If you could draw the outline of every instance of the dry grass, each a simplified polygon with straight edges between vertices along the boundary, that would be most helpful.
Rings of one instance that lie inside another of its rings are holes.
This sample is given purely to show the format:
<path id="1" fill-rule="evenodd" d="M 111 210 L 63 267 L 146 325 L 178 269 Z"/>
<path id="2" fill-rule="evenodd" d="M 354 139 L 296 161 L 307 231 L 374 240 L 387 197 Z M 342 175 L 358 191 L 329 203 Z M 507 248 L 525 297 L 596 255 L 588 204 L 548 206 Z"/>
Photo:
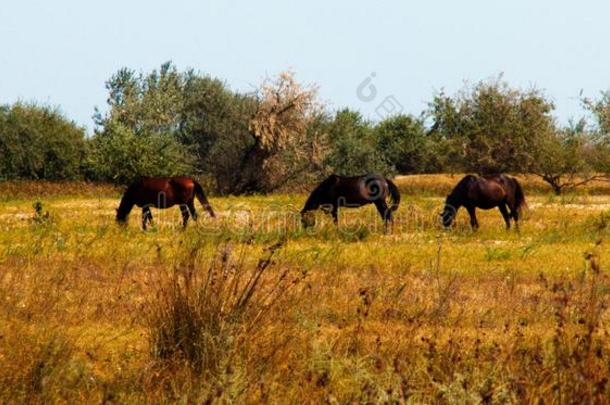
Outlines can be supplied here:
<path id="1" fill-rule="evenodd" d="M 433 174 L 427 175 L 413 175 L 397 176 L 396 181 L 402 193 L 432 196 L 438 196 L 447 195 L 464 174 L 447 174 L 445 175 Z M 527 193 L 550 193 L 552 190 L 548 184 L 543 181 L 540 177 L 532 175 L 517 175 L 516 177 L 521 183 Z M 575 189 L 565 191 L 572 192 L 576 191 L 581 194 L 594 195 L 606 195 L 610 194 L 610 180 L 597 179 Z M 576 184 L 581 180 L 575 179 Z"/>
<path id="2" fill-rule="evenodd" d="M 608 315 L 607 241 L 610 231 L 610 197 L 587 192 L 560 198 L 547 194 L 528 194 L 530 209 L 519 234 L 504 231 L 500 214 L 491 210 L 480 214 L 481 230 L 470 232 L 464 212 L 453 230 L 442 231 L 435 218 L 450 176 L 400 178 L 403 197 L 394 234 L 385 235 L 372 207 L 342 212 L 339 232 L 320 214 L 315 234 L 301 231 L 292 215 L 303 203 L 305 195 L 210 199 L 220 216 L 218 222 L 202 217 L 199 224 L 181 232 L 178 209 L 155 213 L 158 226 L 146 233 L 139 230 L 135 213 L 127 230 L 114 226 L 113 213 L 119 197 L 107 189 L 51 197 L 5 196 L 0 203 L 0 393 L 1 402 L 262 402 L 483 402 L 604 402 L 609 395 L 610 357 Z M 39 199 L 43 204 L 36 217 L 33 205 Z M 411 191 L 431 190 L 423 195 Z"/>

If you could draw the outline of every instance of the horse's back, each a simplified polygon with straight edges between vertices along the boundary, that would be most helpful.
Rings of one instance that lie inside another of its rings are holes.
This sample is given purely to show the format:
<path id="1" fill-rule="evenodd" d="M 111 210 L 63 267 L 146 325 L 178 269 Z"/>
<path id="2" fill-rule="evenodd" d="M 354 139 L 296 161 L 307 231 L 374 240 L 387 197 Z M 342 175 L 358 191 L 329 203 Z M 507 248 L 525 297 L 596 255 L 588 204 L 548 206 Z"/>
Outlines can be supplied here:
<path id="1" fill-rule="evenodd" d="M 351 205 L 355 207 L 371 203 L 386 197 L 388 192 L 388 187 L 384 176 L 373 174 L 366 174 L 358 176 L 341 177 L 337 186 L 337 193 L 345 199 L 346 204 Z"/>
<path id="2" fill-rule="evenodd" d="M 144 177 L 133 183 L 128 189 L 128 193 L 130 193 L 135 203 L 139 206 L 151 205 L 159 207 L 169 207 L 178 204 L 182 204 L 192 198 L 194 191 L 194 179 L 184 176 L 177 176 L 175 177 Z"/>

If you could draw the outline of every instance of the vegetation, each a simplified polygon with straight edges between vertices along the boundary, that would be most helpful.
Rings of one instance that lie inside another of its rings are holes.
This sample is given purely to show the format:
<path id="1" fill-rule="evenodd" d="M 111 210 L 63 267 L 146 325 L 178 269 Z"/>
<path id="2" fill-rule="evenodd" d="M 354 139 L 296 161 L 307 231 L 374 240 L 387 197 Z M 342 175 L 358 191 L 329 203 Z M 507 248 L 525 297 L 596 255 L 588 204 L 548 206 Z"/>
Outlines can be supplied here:
<path id="1" fill-rule="evenodd" d="M 106 112 L 95 111 L 95 132 L 86 139 L 83 129 L 70 122 L 56 108 L 20 103 L 0 108 L 0 180 L 41 179 L 47 180 L 80 179 L 124 185 L 139 177 L 183 174 L 199 176 L 211 192 L 238 195 L 302 189 L 333 172 L 349 176 L 375 171 L 384 175 L 453 172 L 533 174 L 542 178 L 557 195 L 610 175 L 610 95 L 603 91 L 598 99 L 583 98 L 582 103 L 588 115 L 561 127 L 553 117 L 554 105 L 541 90 L 518 90 L 499 78 L 468 85 L 452 96 L 443 92 L 434 95 L 427 109 L 416 116 L 405 114 L 389 116 L 378 122 L 370 121 L 356 111 L 346 109 L 330 110 L 319 98 L 316 86 L 298 83 L 293 72 L 284 72 L 264 80 L 250 93 L 233 91 L 221 80 L 190 70 L 180 71 L 169 62 L 146 74 L 123 68 L 107 81 L 108 103 Z"/>
<path id="2" fill-rule="evenodd" d="M 330 110 L 319 99 L 316 86 L 299 84 L 291 71 L 266 79 L 252 93 L 237 93 L 220 80 L 190 70 L 181 72 L 168 62 L 149 74 L 122 69 L 108 80 L 108 110 L 95 113 L 95 130 L 91 137 L 54 107 L 20 103 L 0 108 L 0 285 L 0 402 L 248 402 L 281 401 L 458 403 L 483 402 L 604 402 L 610 395 L 610 348 L 607 324 L 610 284 L 606 271 L 606 245 L 610 232 L 610 95 L 582 99 L 589 116 L 560 127 L 553 117 L 553 105 L 540 90 L 516 90 L 500 79 L 467 86 L 455 95 L 437 94 L 421 115 L 394 115 L 376 123 L 349 109 Z M 181 231 L 178 209 L 155 212 L 155 227 L 143 233 L 135 220 L 126 228 L 115 226 L 114 213 L 123 185 L 142 175 L 195 174 L 217 195 L 211 201 L 220 218 L 201 217 L 199 223 Z M 374 207 L 341 211 L 339 229 L 322 212 L 315 228 L 303 230 L 298 213 L 307 195 L 299 192 L 333 171 L 344 175 L 378 172 L 395 177 L 403 198 L 392 233 L 385 234 Z M 505 231 L 498 211 L 480 213 L 481 230 L 472 232 L 463 213 L 452 230 L 443 230 L 436 217 L 446 195 L 461 176 L 432 172 L 508 172 L 516 173 L 526 189 L 529 208 L 519 233 Z"/>
<path id="3" fill-rule="evenodd" d="M 534 90 L 526 92 L 511 89 L 507 83 L 499 81 L 480 82 L 472 88 L 466 87 L 453 98 L 442 93 L 436 95 L 430 107 L 432 117 L 434 124 L 432 131 L 447 148 L 446 159 L 453 164 L 470 172 L 482 173 L 525 172 L 535 164 L 536 156 L 532 153 L 540 149 L 542 140 L 555 130 L 551 113 L 553 106 L 540 92 Z"/>
<path id="4" fill-rule="evenodd" d="M 41 179 L 54 180 L 77 179 L 82 177 L 83 172 L 82 161 L 85 155 L 85 148 L 84 129 L 65 118 L 59 110 L 34 104 L 17 103 L 12 106 L 0 106 L 0 180 L 13 179 Z"/>
<path id="5" fill-rule="evenodd" d="M 607 276 L 607 241 L 610 234 L 609 183 L 593 181 L 583 186 L 580 192 L 558 197 L 546 191 L 539 177 L 523 177 L 530 207 L 519 233 L 505 231 L 498 211 L 480 212 L 481 230 L 471 231 L 465 213 L 459 213 L 456 227 L 445 232 L 436 219 L 446 191 L 460 177 L 443 175 L 397 177 L 403 196 L 393 233 L 386 235 L 373 206 L 341 212 L 339 230 L 322 212 L 314 231 L 303 231 L 295 217 L 307 195 L 216 197 L 210 200 L 220 217 L 214 220 L 201 216 L 199 223 L 181 232 L 179 210 L 155 211 L 156 227 L 143 233 L 134 219 L 127 228 L 116 227 L 113 216 L 121 189 L 66 182 L 61 190 L 56 183 L 24 182 L 0 184 L 0 347 L 0 397 L 2 402 L 296 402 L 306 398 L 313 402 L 540 402 L 604 402 L 610 393 L 610 350 L 607 317 L 610 282 Z"/>

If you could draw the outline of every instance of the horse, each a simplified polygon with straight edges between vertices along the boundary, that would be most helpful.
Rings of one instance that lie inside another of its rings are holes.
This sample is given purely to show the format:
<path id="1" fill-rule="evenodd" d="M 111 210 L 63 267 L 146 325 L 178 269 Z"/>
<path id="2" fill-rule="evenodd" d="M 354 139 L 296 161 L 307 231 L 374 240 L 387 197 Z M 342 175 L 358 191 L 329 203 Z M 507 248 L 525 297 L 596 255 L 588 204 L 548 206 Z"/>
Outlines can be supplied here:
<path id="1" fill-rule="evenodd" d="M 526 205 L 525 197 L 521 186 L 515 178 L 502 174 L 483 176 L 468 175 L 461 179 L 446 199 L 444 210 L 440 214 L 444 227 L 449 227 L 454 220 L 458 210 L 461 206 L 465 207 L 469 214 L 471 227 L 476 230 L 479 226 L 475 212 L 475 208 L 486 209 L 499 208 L 506 224 L 506 229 L 510 229 L 511 225 L 510 220 L 514 220 L 517 231 L 519 230 L 518 222 L 521 211 Z"/>
<path id="2" fill-rule="evenodd" d="M 332 174 L 318 185 L 311 193 L 301 211 L 302 226 L 306 228 L 314 225 L 314 222 L 307 220 L 306 213 L 322 208 L 326 212 L 330 211 L 335 224 L 338 225 L 338 207 L 360 207 L 367 204 L 374 203 L 384 223 L 386 231 L 388 224 L 393 222 L 392 213 L 397 210 L 400 202 L 400 195 L 398 189 L 394 183 L 380 175 L 370 174 L 360 176 L 346 177 Z M 391 202 L 390 208 L 385 201 L 389 195 Z"/>
<path id="3" fill-rule="evenodd" d="M 196 221 L 197 215 L 194 204 L 195 196 L 212 217 L 216 216 L 204 193 L 201 184 L 189 177 L 146 177 L 136 181 L 129 186 L 122 197 L 116 216 L 117 223 L 126 224 L 128 216 L 134 205 L 142 208 L 142 226 L 145 231 L 148 223 L 152 223 L 153 216 L 149 208 L 154 207 L 164 209 L 176 205 L 180 206 L 183 222 L 183 227 L 186 227 L 190 216 Z"/>

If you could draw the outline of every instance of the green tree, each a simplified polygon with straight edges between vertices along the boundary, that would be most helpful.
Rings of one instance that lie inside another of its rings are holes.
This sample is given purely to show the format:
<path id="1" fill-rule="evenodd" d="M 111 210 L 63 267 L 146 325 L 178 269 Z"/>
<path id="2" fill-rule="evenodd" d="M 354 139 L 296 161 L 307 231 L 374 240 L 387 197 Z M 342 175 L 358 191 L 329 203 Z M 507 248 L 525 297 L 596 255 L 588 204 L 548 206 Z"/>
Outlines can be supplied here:
<path id="1" fill-rule="evenodd" d="M 597 133 L 599 137 L 610 138 L 610 91 L 603 91 L 598 99 L 585 98 L 582 100 L 585 107 L 593 116 L 594 120 L 595 120 Z"/>
<path id="2" fill-rule="evenodd" d="M 426 136 L 426 132 L 424 124 L 422 120 L 409 115 L 398 115 L 385 119 L 375 126 L 374 131 L 379 152 L 384 155 L 390 165 L 391 165 L 400 173 L 420 173 L 428 171 L 434 161 L 431 151 L 433 145 L 430 138 Z"/>
<path id="3" fill-rule="evenodd" d="M 432 134 L 439 139 L 440 150 L 445 157 L 447 164 L 459 169 L 479 173 L 518 172 L 527 172 L 535 161 L 532 151 L 538 150 L 540 141 L 555 130 L 552 114 L 554 106 L 537 90 L 523 91 L 512 89 L 504 82 L 497 80 L 486 82 L 481 82 L 473 87 L 467 86 L 452 98 L 443 93 L 436 95 L 430 106 L 429 113 L 433 121 Z"/>
<path id="4" fill-rule="evenodd" d="M 163 176 L 182 175 L 192 170 L 192 157 L 184 152 L 185 148 L 172 137 L 166 134 L 149 133 L 144 135 L 135 133 L 130 129 L 119 123 L 107 123 L 103 132 L 98 133 L 88 142 L 87 165 L 87 177 L 93 180 L 109 181 L 120 184 L 127 184 L 142 176 Z"/>
<path id="5" fill-rule="evenodd" d="M 592 115 L 595 124 L 592 133 L 594 148 L 591 158 L 592 164 L 594 168 L 598 173 L 603 174 L 606 179 L 610 179 L 610 91 L 603 91 L 599 99 L 592 99 L 586 98 L 582 100 L 585 107 Z"/>
<path id="6" fill-rule="evenodd" d="M 570 123 L 568 127 L 549 134 L 540 140 L 538 147 L 533 153 L 535 161 L 531 166 L 531 172 L 541 178 L 550 185 L 554 192 L 559 195 L 564 191 L 584 185 L 591 181 L 601 178 L 595 169 L 595 163 L 598 159 L 599 149 L 590 133 L 586 129 L 586 123 L 583 119 L 575 123 Z"/>
<path id="7" fill-rule="evenodd" d="M 222 81 L 192 71 L 180 72 L 169 62 L 159 69 L 147 74 L 138 74 L 128 69 L 120 69 L 108 82 L 108 113 L 96 112 L 97 131 L 90 144 L 89 168 L 92 177 L 122 182 L 144 175 L 155 175 L 181 173 L 195 173 L 201 175 L 220 193 L 270 192 L 316 171 L 322 156 L 323 134 L 313 129 L 321 106 L 317 100 L 317 89 L 313 86 L 301 86 L 290 71 L 264 82 L 253 94 L 241 94 L 230 90 Z"/>
<path id="8" fill-rule="evenodd" d="M 363 118 L 359 112 L 344 109 L 337 112 L 328 128 L 330 150 L 325 164 L 335 172 L 342 175 L 357 175 L 370 172 L 374 172 L 389 175 L 395 171 L 384 152 L 380 151 L 375 132 L 371 123 Z"/>
<path id="9" fill-rule="evenodd" d="M 85 151 L 85 130 L 68 119 L 56 108 L 31 104 L 17 103 L 11 106 L 0 106 L 0 178 L 7 179 L 49 179 L 53 180 L 74 179 L 80 178 L 82 173 L 81 166 Z"/>
<path id="10" fill-rule="evenodd" d="M 207 179 L 211 179 L 216 190 L 223 194 L 236 192 L 236 185 L 241 181 L 240 165 L 248 149 L 252 147 L 254 139 L 249 129 L 249 123 L 256 110 L 256 99 L 251 95 L 244 95 L 231 91 L 222 81 L 206 76 L 200 76 L 191 71 L 186 76 L 184 91 L 184 108 L 177 138 L 195 154 L 195 166 L 198 172 L 202 173 Z"/>
<path id="11" fill-rule="evenodd" d="M 97 126 L 95 134 L 88 144 L 87 174 L 89 178 L 120 183 L 128 183 L 141 176 L 154 176 L 188 174 L 193 172 L 194 159 L 189 149 L 182 144 L 177 135 L 182 123 L 184 104 L 183 91 L 186 79 L 169 63 L 165 63 L 159 71 L 155 70 L 148 75 L 138 74 L 128 69 L 120 69 L 106 84 L 109 93 L 108 100 L 108 111 L 105 115 L 97 111 L 94 118 Z"/>

